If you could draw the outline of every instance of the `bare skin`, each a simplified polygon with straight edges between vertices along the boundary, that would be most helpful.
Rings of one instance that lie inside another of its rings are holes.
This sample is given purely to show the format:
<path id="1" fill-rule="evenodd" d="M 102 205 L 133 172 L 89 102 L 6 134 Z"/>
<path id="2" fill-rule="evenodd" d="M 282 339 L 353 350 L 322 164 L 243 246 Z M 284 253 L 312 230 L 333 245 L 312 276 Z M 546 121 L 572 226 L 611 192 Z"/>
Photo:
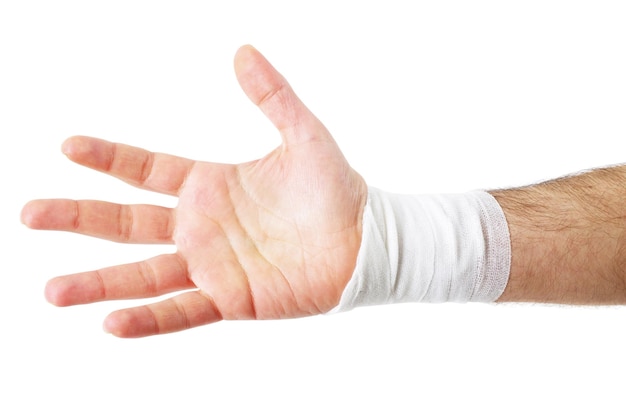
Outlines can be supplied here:
<path id="1" fill-rule="evenodd" d="M 536 302 L 567 304 L 626 304 L 626 203 L 626 166 L 617 166 L 592 171 L 522 188 L 492 192 L 504 210 L 510 230 L 512 251 L 511 272 L 508 285 L 499 301 Z"/>
<path id="2" fill-rule="evenodd" d="M 354 268 L 361 240 L 362 217 L 368 189 L 363 179 L 351 168 L 327 129 L 300 101 L 284 78 L 253 47 L 243 46 L 235 56 L 235 70 L 242 89 L 282 134 L 282 145 L 260 160 L 234 165 L 195 161 L 87 137 L 72 137 L 63 144 L 63 152 L 76 163 L 107 173 L 138 187 L 179 197 L 176 209 L 145 205 L 120 205 L 98 201 L 40 200 L 30 201 L 22 210 L 22 220 L 29 228 L 70 231 L 115 241 L 134 243 L 175 243 L 178 252 L 134 263 L 54 278 L 46 285 L 46 297 L 53 305 L 64 306 L 116 299 L 155 297 L 174 291 L 189 290 L 158 303 L 113 312 L 105 320 L 104 329 L 118 337 L 139 337 L 178 331 L 226 319 L 265 319 L 297 317 L 324 313 L 336 306 Z M 626 226 L 624 200 L 625 167 L 615 167 L 530 187 L 492 192 L 503 208 L 509 225 L 512 249 L 511 279 L 499 301 L 527 301 L 578 304 L 626 304 L 624 233 Z"/>
<path id="3" fill-rule="evenodd" d="M 145 205 L 125 206 L 96 201 L 42 200 L 31 201 L 22 210 L 22 220 L 29 228 L 71 231 L 121 242 L 148 243 L 175 243 L 178 252 L 141 262 L 55 278 L 47 283 L 45 295 L 52 304 L 63 306 L 115 299 L 153 297 L 177 290 L 192 290 L 154 304 L 114 312 L 106 317 L 104 329 L 119 337 L 137 337 L 177 331 L 226 319 L 266 319 L 298 317 L 326 312 L 336 306 L 354 268 L 360 243 L 362 214 L 367 192 L 366 183 L 348 164 L 327 129 L 299 100 L 283 77 L 251 46 L 240 48 L 235 58 L 235 70 L 241 86 L 250 99 L 259 106 L 282 134 L 282 145 L 260 160 L 236 165 L 199 162 L 87 137 L 72 137 L 63 144 L 63 152 L 74 162 L 114 176 L 141 188 L 178 196 L 176 209 Z"/>

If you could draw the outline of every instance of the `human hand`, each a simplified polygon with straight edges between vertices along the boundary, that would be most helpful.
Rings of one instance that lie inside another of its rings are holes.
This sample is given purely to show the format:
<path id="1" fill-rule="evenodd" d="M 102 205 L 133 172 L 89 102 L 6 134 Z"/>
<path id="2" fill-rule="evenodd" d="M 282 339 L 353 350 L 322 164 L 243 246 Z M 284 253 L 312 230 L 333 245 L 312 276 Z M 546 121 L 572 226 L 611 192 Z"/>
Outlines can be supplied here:
<path id="1" fill-rule="evenodd" d="M 297 97 L 283 77 L 252 47 L 244 46 L 235 55 L 235 69 L 241 88 L 281 132 L 282 145 L 260 160 L 234 165 L 195 161 L 87 137 L 72 137 L 63 144 L 63 151 L 72 161 L 114 176 L 140 188 L 178 196 L 178 204 L 174 209 L 149 205 L 120 205 L 101 201 L 37 200 L 29 202 L 22 210 L 22 220 L 29 228 L 69 231 L 120 242 L 137 243 L 175 243 L 177 252 L 138 262 L 54 278 L 47 283 L 45 295 L 52 304 L 64 306 L 108 300 L 153 297 L 180 290 L 193 289 L 156 303 L 113 312 L 104 321 L 105 330 L 119 337 L 139 337 L 177 331 L 226 319 L 268 319 L 298 317 L 326 312 L 336 306 L 354 268 L 361 240 L 361 221 L 367 194 L 366 183 L 348 164 L 328 131 Z"/>

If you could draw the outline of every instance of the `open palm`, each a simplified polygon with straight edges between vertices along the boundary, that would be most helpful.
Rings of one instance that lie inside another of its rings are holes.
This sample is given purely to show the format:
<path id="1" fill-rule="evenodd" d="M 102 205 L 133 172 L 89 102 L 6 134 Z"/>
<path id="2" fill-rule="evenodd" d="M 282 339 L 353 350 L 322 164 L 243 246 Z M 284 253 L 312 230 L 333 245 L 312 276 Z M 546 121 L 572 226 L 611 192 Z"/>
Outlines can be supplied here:
<path id="1" fill-rule="evenodd" d="M 238 52 L 234 61 L 237 77 L 245 93 L 266 115 L 282 134 L 283 144 L 261 160 L 235 165 L 199 162 L 87 137 L 73 137 L 64 142 L 63 151 L 75 162 L 115 176 L 141 188 L 178 196 L 178 206 L 173 209 L 148 205 L 121 205 L 98 201 L 38 200 L 27 203 L 22 212 L 22 221 L 31 228 L 73 231 L 121 242 L 150 243 L 176 243 L 177 252 L 134 263 L 55 278 L 46 286 L 46 296 L 52 303 L 62 306 L 115 299 L 151 297 L 178 290 L 192 289 L 160 302 L 114 312 L 105 321 L 105 328 L 113 334 L 124 337 L 138 337 L 181 330 L 225 319 L 265 319 L 303 316 L 326 312 L 336 305 L 353 271 L 361 239 L 361 220 L 367 192 L 365 182 L 348 164 L 328 131 L 299 100 L 283 77 L 252 47 L 244 46 Z"/>

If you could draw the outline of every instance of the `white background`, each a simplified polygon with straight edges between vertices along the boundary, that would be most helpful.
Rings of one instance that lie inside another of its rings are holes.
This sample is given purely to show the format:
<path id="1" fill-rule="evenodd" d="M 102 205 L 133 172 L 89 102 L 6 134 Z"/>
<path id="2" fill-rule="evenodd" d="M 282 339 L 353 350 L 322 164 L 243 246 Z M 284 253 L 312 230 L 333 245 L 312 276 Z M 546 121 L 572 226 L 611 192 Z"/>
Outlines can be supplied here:
<path id="1" fill-rule="evenodd" d="M 58 150 L 69 135 L 85 134 L 203 160 L 235 162 L 258 158 L 279 144 L 279 136 L 241 92 L 232 73 L 232 58 L 239 45 L 252 42 L 289 80 L 304 101 L 328 126 L 351 163 L 371 185 L 399 193 L 452 192 L 526 184 L 597 166 L 626 162 L 623 138 L 626 133 L 626 8 L 621 1 L 374 1 L 230 1 L 226 2 L 154 1 L 0 1 L 0 113 L 2 196 L 2 263 L 0 287 L 0 401 L 128 402 L 143 401 L 430 401 L 624 401 L 624 363 L 626 359 L 626 310 L 622 307 L 562 307 L 531 305 L 404 305 L 358 309 L 350 313 L 285 321 L 221 323 L 171 335 L 124 341 L 101 332 L 101 321 L 110 310 L 141 303 L 132 300 L 68 308 L 53 308 L 43 298 L 44 283 L 53 276 L 137 260 L 173 250 L 169 247 L 120 245 L 73 234 L 30 231 L 19 223 L 20 206 L 32 198 L 66 197 L 175 205 L 175 199 L 133 189 L 121 182 L 70 163 Z"/>

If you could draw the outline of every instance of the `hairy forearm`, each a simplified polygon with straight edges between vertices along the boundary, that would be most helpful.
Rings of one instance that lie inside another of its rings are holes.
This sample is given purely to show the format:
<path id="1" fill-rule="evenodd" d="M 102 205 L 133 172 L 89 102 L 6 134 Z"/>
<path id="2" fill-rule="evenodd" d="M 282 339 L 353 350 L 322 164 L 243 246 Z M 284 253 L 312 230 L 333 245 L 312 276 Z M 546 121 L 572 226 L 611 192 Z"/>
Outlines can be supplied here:
<path id="1" fill-rule="evenodd" d="M 511 269 L 509 282 L 498 302 L 522 301 L 573 304 L 626 304 L 626 165 L 599 169 L 527 187 L 490 192 L 500 204 L 506 216 L 511 236 Z"/>

